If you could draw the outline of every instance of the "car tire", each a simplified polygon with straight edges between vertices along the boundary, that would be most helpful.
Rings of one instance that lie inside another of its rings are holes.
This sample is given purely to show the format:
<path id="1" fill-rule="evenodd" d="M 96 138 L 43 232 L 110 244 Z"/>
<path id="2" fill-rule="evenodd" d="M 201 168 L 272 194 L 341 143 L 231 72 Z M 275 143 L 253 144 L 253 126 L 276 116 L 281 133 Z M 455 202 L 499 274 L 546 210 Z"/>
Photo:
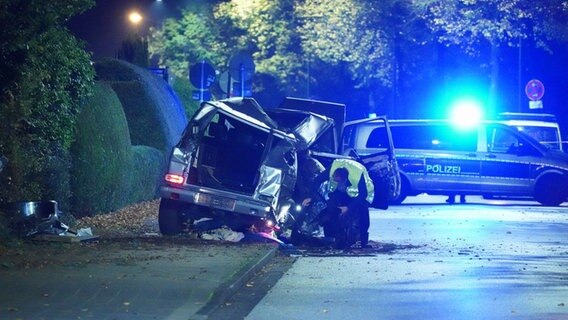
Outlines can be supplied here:
<path id="1" fill-rule="evenodd" d="M 182 233 L 183 229 L 183 225 L 182 220 L 181 211 L 177 202 L 169 199 L 161 199 L 158 218 L 159 228 L 162 235 L 169 236 L 176 235 Z"/>
<path id="2" fill-rule="evenodd" d="M 400 192 L 398 196 L 399 197 L 394 198 L 391 200 L 391 204 L 395 205 L 399 205 L 405 200 L 409 193 L 410 185 L 407 179 L 403 177 L 401 177 L 401 183 Z"/>
<path id="3" fill-rule="evenodd" d="M 545 206 L 558 206 L 562 203 L 567 200 L 568 193 L 566 190 L 566 186 L 565 179 L 561 176 L 557 174 L 548 174 L 539 179 L 535 187 L 535 199 L 540 203 Z"/>

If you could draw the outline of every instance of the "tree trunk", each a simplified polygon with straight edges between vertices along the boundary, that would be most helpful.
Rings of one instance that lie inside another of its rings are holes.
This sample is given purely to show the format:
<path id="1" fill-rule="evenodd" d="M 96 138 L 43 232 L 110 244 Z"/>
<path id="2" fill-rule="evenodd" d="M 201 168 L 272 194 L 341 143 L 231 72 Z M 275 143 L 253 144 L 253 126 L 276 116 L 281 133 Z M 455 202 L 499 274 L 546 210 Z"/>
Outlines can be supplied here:
<path id="1" fill-rule="evenodd" d="M 497 111 L 498 87 L 500 71 L 500 66 L 499 62 L 500 54 L 500 49 L 496 41 L 491 41 L 490 64 L 491 68 L 490 83 L 488 99 L 488 106 L 486 112 L 486 118 L 492 118 L 496 115 Z"/>

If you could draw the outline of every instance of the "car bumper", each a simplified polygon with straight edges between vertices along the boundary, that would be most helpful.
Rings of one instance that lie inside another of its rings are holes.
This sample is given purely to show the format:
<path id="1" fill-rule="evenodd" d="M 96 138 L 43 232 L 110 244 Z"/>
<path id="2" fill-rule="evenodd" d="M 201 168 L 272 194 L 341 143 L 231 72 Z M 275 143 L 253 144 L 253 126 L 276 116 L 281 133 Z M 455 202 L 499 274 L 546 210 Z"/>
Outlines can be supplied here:
<path id="1" fill-rule="evenodd" d="M 270 203 L 255 199 L 251 196 L 230 192 L 194 186 L 186 186 L 182 189 L 169 186 L 162 186 L 160 189 L 160 197 L 170 199 L 184 203 L 193 204 L 214 209 L 217 209 L 258 218 L 268 218 L 272 217 Z"/>

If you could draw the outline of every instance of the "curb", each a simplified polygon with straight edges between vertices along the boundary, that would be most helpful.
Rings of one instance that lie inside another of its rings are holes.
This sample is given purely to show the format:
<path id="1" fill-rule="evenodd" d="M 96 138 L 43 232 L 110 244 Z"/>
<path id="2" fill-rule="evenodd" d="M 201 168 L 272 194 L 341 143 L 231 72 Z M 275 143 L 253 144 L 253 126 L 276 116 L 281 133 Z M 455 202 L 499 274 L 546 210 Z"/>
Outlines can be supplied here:
<path id="1" fill-rule="evenodd" d="M 208 319 L 208 315 L 224 302 L 232 296 L 251 279 L 254 275 L 274 258 L 278 250 L 278 246 L 274 246 L 261 258 L 257 261 L 253 261 L 242 268 L 233 276 L 227 281 L 221 285 L 212 293 L 211 297 L 205 306 L 204 306 L 193 315 L 190 316 L 189 319 L 196 320 Z"/>

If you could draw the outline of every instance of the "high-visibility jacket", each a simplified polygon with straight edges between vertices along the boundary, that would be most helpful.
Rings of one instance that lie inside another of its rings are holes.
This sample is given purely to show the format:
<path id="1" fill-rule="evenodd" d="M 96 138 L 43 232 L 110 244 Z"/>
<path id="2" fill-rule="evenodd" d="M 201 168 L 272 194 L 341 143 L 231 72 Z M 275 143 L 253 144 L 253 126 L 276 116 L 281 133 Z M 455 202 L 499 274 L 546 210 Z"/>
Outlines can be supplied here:
<path id="1" fill-rule="evenodd" d="M 348 179 L 351 185 L 347 187 L 346 191 L 349 196 L 353 198 L 357 197 L 359 194 L 358 186 L 362 176 L 364 178 L 367 191 L 367 196 L 366 198 L 367 202 L 372 203 L 374 198 L 374 185 L 365 167 L 360 163 L 350 159 L 335 159 L 332 164 L 329 171 L 329 191 L 332 192 L 337 188 L 337 183 L 333 180 L 333 175 L 336 169 L 340 168 L 344 168 L 348 170 L 349 174 Z"/>

